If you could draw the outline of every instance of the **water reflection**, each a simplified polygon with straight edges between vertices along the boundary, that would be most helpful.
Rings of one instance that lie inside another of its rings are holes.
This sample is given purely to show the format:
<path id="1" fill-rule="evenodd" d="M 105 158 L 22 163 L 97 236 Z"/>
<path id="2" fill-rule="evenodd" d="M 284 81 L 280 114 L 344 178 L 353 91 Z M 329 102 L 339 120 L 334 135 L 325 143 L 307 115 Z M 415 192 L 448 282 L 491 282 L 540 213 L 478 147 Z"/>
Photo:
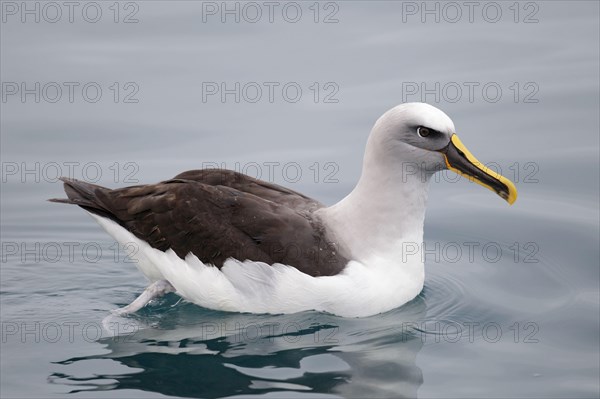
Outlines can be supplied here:
<path id="1" fill-rule="evenodd" d="M 98 341 L 108 353 L 71 358 L 56 363 L 61 367 L 48 378 L 53 383 L 71 386 L 70 393 L 113 390 L 141 390 L 176 396 L 217 398 L 235 395 L 274 393 L 285 391 L 300 395 L 325 394 L 359 397 L 366 395 L 373 397 L 405 396 L 414 398 L 423 380 L 421 369 L 416 365 L 416 356 L 422 346 L 420 334 L 409 327 L 411 323 L 424 317 L 426 308 L 424 299 L 419 297 L 405 307 L 380 316 L 363 319 L 345 319 L 313 312 L 278 316 L 223 313 L 205 310 L 189 304 L 170 305 L 178 299 L 171 295 L 162 303 L 131 319 L 107 318 L 104 323 L 106 329 L 119 335 L 102 338 Z M 99 360 L 117 362 L 107 367 L 108 373 L 98 373 L 102 367 L 86 365 Z"/>

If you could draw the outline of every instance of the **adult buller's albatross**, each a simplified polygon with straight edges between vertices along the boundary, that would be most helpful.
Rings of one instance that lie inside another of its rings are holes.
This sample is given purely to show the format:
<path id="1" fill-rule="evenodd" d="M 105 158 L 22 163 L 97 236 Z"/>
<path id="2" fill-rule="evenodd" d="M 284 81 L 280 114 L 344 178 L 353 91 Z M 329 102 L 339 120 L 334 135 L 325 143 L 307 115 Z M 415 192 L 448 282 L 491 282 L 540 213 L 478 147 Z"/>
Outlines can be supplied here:
<path id="1" fill-rule="evenodd" d="M 361 177 L 352 192 L 335 205 L 328 207 L 295 191 L 228 170 L 191 170 L 159 183 L 112 189 L 72 179 L 63 178 L 67 199 L 54 199 L 50 201 L 79 205 L 94 217 L 101 226 L 130 252 L 138 267 L 151 283 L 141 295 L 129 305 L 116 311 L 119 315 L 135 312 L 153 298 L 172 291 L 191 302 L 207 308 L 225 311 L 261 313 L 287 313 L 316 310 L 347 317 L 362 317 L 384 312 L 402 305 L 416 297 L 424 285 L 424 263 L 420 253 L 410 257 L 402 256 L 406 243 L 422 243 L 428 184 L 431 176 L 442 169 L 450 169 L 494 191 L 512 205 L 518 194 L 512 182 L 484 166 L 470 153 L 456 136 L 453 122 L 446 114 L 434 107 L 423 103 L 407 103 L 392 108 L 377 120 L 367 141 Z"/>

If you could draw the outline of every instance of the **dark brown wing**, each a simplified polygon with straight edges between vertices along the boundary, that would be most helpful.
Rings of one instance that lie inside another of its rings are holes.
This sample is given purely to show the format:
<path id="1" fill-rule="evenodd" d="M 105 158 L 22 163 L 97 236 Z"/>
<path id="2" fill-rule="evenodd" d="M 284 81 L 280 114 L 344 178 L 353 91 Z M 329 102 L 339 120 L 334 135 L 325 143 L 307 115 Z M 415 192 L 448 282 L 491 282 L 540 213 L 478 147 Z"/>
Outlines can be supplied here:
<path id="1" fill-rule="evenodd" d="M 234 172 L 223 170 L 187 171 L 170 180 L 156 184 L 130 187 L 113 190 L 79 181 L 65 179 L 65 190 L 70 200 L 57 200 L 76 204 L 93 213 L 112 219 L 155 248 L 164 251 L 172 248 L 179 256 L 184 257 L 191 252 L 204 262 L 212 264 L 220 268 L 227 258 L 286 264 L 312 276 L 335 275 L 343 269 L 347 261 L 327 238 L 323 227 L 311 217 L 312 211 L 322 207 L 320 203 L 293 191 Z"/>

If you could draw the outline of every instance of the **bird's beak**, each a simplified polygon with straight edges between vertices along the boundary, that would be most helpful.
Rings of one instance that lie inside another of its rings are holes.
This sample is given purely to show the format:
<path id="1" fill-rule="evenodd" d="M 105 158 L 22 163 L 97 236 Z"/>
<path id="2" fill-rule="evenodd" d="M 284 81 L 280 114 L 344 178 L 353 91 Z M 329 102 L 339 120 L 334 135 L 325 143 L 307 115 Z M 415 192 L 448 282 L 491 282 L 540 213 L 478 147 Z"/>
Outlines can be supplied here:
<path id="1" fill-rule="evenodd" d="M 510 204 L 514 203 L 517 197 L 517 191 L 513 182 L 492 170 L 486 167 L 472 155 L 460 140 L 456 134 L 452 134 L 449 145 L 440 150 L 444 155 L 447 168 L 495 192 Z"/>

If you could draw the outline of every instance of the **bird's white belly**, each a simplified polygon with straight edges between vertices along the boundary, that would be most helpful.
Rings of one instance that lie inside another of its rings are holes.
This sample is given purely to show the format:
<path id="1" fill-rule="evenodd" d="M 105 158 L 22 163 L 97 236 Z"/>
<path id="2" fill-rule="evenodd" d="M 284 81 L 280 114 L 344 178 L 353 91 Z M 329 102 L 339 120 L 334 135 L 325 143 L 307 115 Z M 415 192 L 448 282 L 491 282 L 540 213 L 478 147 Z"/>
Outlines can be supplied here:
<path id="1" fill-rule="evenodd" d="M 203 263 L 191 252 L 184 260 L 171 250 L 164 252 L 154 248 L 111 220 L 92 214 L 99 224 L 122 245 L 126 248 L 140 271 L 151 281 L 164 279 L 170 282 L 180 296 L 200 306 L 225 311 L 260 313 L 292 313 L 309 310 L 323 311 L 346 317 L 364 317 L 391 310 L 411 300 L 422 290 L 424 279 L 422 264 L 409 267 L 392 262 L 368 267 L 356 261 L 350 261 L 342 273 L 334 276 L 313 277 L 303 273 L 292 267 L 280 264 L 271 265 L 250 261 L 227 260 L 221 269 Z"/>

